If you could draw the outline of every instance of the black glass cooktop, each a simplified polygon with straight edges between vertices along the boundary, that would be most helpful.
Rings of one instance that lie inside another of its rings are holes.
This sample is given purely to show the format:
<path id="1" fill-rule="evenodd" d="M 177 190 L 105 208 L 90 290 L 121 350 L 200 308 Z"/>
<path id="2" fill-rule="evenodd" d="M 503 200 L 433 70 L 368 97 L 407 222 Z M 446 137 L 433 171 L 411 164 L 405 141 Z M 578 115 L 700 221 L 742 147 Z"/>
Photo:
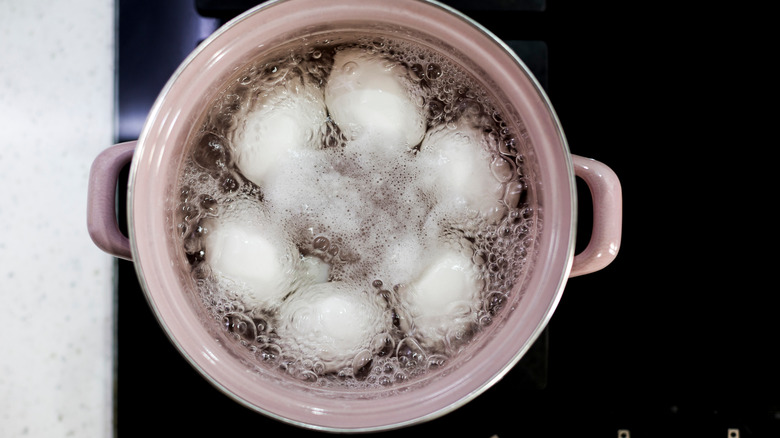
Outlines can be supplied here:
<path id="1" fill-rule="evenodd" d="M 624 238 L 618 259 L 603 271 L 570 280 L 556 312 L 539 341 L 512 371 L 484 394 L 453 413 L 421 425 L 379 434 L 387 436 L 450 434 L 473 437 L 513 437 L 601 436 L 606 437 L 710 436 L 717 437 L 780 436 L 780 360 L 776 355 L 780 326 L 774 312 L 778 303 L 757 305 L 753 298 L 760 286 L 751 279 L 736 280 L 727 271 L 739 268 L 740 255 L 717 222 L 728 222 L 732 211 L 701 202 L 695 185 L 688 189 L 695 166 L 683 164 L 691 155 L 662 126 L 671 103 L 657 97 L 665 85 L 676 82 L 676 39 L 667 32 L 665 22 L 673 11 L 644 10 L 630 2 L 497 1 L 457 0 L 446 2 L 485 25 L 520 55 L 546 90 L 564 127 L 572 153 L 592 157 L 609 165 L 620 176 L 624 193 Z M 238 405 L 201 378 L 167 340 L 148 307 L 130 262 L 117 262 L 116 433 L 120 436 L 301 436 L 315 433 L 277 422 Z M 135 139 L 156 96 L 180 62 L 220 24 L 259 2 L 202 0 L 118 0 L 117 142 Z M 578 185 L 581 201 L 578 249 L 586 243 L 590 212 L 586 186 Z"/>

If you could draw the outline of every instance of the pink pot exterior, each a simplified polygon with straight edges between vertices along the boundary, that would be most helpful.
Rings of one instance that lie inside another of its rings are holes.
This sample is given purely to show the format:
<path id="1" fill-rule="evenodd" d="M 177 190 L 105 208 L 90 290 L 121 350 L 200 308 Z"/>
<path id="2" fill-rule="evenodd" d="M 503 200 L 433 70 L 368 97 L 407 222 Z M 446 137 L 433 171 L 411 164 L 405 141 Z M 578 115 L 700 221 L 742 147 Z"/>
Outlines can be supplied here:
<path id="1" fill-rule="evenodd" d="M 152 109 L 137 145 L 129 183 L 129 224 L 133 260 L 150 305 L 168 336 L 189 362 L 213 384 L 243 405 L 283 421 L 315 429 L 350 432 L 390 429 L 432 419 L 460 407 L 500 379 L 525 353 L 547 323 L 560 298 L 572 264 L 576 198 L 572 160 L 558 120 L 541 88 L 519 59 L 478 25 L 440 5 L 412 0 L 341 0 L 337 1 L 293 0 L 267 3 L 234 20 L 208 39 L 185 61 L 166 86 Z M 360 22 L 378 22 L 424 30 L 484 67 L 524 121 L 538 163 L 536 189 L 543 212 L 543 227 L 538 240 L 537 259 L 516 297 L 521 297 L 490 326 L 482 344 L 463 355 L 446 371 L 418 385 L 375 392 L 320 391 L 295 382 L 282 382 L 275 376 L 238 359 L 242 353 L 217 331 L 207 328 L 199 309 L 199 299 L 178 266 L 184 259 L 173 238 L 176 228 L 164 206 L 176 199 L 175 186 L 188 136 L 196 127 L 200 116 L 226 78 L 246 62 L 247 55 L 279 43 L 289 32 L 328 23 L 334 26 L 349 20 Z"/>

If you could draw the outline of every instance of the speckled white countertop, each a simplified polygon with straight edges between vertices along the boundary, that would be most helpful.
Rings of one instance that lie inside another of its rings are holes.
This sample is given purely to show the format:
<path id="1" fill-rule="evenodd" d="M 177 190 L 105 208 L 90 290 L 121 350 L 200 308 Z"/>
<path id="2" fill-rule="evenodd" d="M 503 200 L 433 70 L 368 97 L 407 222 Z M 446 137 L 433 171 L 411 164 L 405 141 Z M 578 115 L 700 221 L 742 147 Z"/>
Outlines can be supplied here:
<path id="1" fill-rule="evenodd" d="M 88 172 L 94 156 L 112 143 L 114 112 L 114 0 L 0 0 L 0 189 L 0 366 L 0 437 L 103 437 L 112 435 L 113 259 L 96 248 L 87 235 L 85 215 Z"/>

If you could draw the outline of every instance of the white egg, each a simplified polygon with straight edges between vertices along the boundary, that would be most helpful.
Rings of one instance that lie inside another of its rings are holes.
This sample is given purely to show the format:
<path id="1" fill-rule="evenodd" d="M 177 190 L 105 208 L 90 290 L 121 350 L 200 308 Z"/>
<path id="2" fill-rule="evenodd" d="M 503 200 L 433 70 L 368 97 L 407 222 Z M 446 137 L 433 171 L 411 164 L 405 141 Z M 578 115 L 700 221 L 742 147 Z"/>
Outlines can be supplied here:
<path id="1" fill-rule="evenodd" d="M 297 249 L 279 230 L 258 220 L 241 219 L 241 215 L 209 221 L 206 225 L 207 231 L 204 240 L 205 260 L 218 278 L 236 283 L 236 287 L 230 288 L 240 296 L 243 302 L 250 307 L 259 306 L 272 306 L 278 304 L 284 296 L 300 286 L 327 280 L 330 265 L 317 259 L 302 258 Z"/>
<path id="2" fill-rule="evenodd" d="M 334 371 L 352 362 L 356 354 L 363 350 L 370 349 L 371 341 L 375 335 L 386 329 L 388 318 L 380 302 L 367 292 L 345 283 L 336 281 L 311 285 L 298 291 L 283 303 L 279 310 L 281 323 L 277 330 L 283 343 L 282 348 L 289 354 L 301 354 L 303 358 L 322 362 L 326 371 Z"/>
<path id="3" fill-rule="evenodd" d="M 426 125 L 422 107 L 411 97 L 407 81 L 407 74 L 403 66 L 395 62 L 359 49 L 348 49 L 338 52 L 334 57 L 334 66 L 325 88 L 325 100 L 332 119 L 349 138 L 361 141 L 357 144 L 389 149 L 393 153 L 400 147 L 411 148 L 419 144 L 425 133 Z"/>
<path id="4" fill-rule="evenodd" d="M 270 180 L 284 174 L 284 170 L 291 161 L 294 166 L 298 166 L 297 162 L 302 162 L 301 155 L 320 147 L 321 138 L 320 133 L 327 119 L 327 114 L 321 90 L 312 86 L 301 85 L 296 87 L 279 87 L 239 118 L 242 122 L 237 128 L 232 138 L 232 145 L 237 167 L 246 178 L 263 188 Z"/>
<path id="5" fill-rule="evenodd" d="M 462 302 L 470 304 L 474 301 L 479 291 L 478 283 L 471 259 L 464 254 L 454 251 L 443 251 L 438 254 L 417 279 L 405 289 L 405 298 L 415 316 L 435 316 L 446 315 L 452 305 Z"/>
<path id="6" fill-rule="evenodd" d="M 438 251 L 419 276 L 410 283 L 402 287 L 399 292 L 401 300 L 405 304 L 413 323 L 413 332 L 425 347 L 442 343 L 445 337 L 475 322 L 481 284 L 470 258 L 461 252 L 447 249 Z"/>
<path id="7" fill-rule="evenodd" d="M 424 140 L 417 158 L 427 171 L 422 174 L 421 182 L 427 189 L 434 193 L 438 201 L 451 204 L 455 207 L 477 212 L 492 220 L 496 220 L 501 217 L 505 210 L 503 203 L 503 185 L 491 172 L 491 157 L 480 144 L 480 133 L 462 124 L 455 129 L 450 129 L 445 126 L 429 131 Z"/>

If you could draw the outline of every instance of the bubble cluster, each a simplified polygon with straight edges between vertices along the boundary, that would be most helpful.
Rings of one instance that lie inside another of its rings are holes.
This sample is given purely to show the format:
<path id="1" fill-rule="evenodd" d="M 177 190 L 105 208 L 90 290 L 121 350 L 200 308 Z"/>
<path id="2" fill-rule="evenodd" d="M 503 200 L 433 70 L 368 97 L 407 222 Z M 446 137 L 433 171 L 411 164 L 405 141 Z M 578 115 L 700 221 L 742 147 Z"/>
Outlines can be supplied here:
<path id="1" fill-rule="evenodd" d="M 183 253 L 203 302 L 216 321 L 266 367 L 322 387 L 374 388 L 403 384 L 445 367 L 504 308 L 533 248 L 538 216 L 529 203 L 524 161 L 516 138 L 484 89 L 449 58 L 418 45 L 396 39 L 356 37 L 352 39 L 320 40 L 256 61 L 244 69 L 206 111 L 181 174 L 174 217 Z"/>

